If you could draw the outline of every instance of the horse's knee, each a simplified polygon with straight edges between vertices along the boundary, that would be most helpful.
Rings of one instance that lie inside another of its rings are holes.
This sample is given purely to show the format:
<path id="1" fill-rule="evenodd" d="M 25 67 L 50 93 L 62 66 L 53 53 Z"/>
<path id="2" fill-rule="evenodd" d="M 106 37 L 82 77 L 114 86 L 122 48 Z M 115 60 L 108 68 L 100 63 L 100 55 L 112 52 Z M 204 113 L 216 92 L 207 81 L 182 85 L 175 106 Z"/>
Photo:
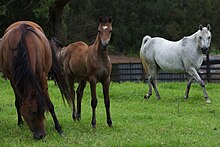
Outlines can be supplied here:
<path id="1" fill-rule="evenodd" d="M 200 82 L 200 86 L 203 87 L 205 87 L 205 82 L 201 80 Z"/>

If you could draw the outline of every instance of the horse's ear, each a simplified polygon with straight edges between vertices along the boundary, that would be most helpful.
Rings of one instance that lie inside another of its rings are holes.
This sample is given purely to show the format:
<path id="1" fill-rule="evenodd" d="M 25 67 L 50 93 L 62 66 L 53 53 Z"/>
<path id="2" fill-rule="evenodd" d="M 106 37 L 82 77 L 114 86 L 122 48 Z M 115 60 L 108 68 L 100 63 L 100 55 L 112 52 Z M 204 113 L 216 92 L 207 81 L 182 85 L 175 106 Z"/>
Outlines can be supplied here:
<path id="1" fill-rule="evenodd" d="M 199 25 L 199 30 L 202 30 L 203 28 L 202 24 Z"/>
<path id="2" fill-rule="evenodd" d="M 210 32 L 211 28 L 210 23 L 209 25 L 208 23 L 207 28 Z"/>
<path id="3" fill-rule="evenodd" d="M 113 22 L 113 20 L 111 16 L 108 17 L 108 22 L 111 23 Z"/>
<path id="4" fill-rule="evenodd" d="M 101 15 L 99 18 L 99 23 L 102 23 L 103 21 L 103 19 Z"/>

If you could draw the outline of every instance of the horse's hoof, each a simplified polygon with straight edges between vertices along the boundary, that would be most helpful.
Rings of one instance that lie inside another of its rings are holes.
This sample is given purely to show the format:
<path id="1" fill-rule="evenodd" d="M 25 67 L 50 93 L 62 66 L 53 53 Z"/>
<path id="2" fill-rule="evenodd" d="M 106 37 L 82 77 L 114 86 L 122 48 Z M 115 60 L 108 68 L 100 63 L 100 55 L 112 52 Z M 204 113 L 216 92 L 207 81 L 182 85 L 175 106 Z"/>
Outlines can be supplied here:
<path id="1" fill-rule="evenodd" d="M 81 119 L 81 115 L 78 115 L 77 117 L 77 121 L 80 121 Z"/>
<path id="2" fill-rule="evenodd" d="M 62 135 L 63 132 L 61 126 L 57 126 L 59 127 L 55 127 L 55 128 L 59 134 L 60 135 Z"/>
<path id="3" fill-rule="evenodd" d="M 78 119 L 75 112 L 74 114 L 73 112 L 72 117 L 75 122 L 77 119 Z"/>
<path id="4" fill-rule="evenodd" d="M 143 97 L 146 99 L 149 99 L 151 95 L 147 94 Z"/>
<path id="5" fill-rule="evenodd" d="M 62 135 L 63 133 L 62 129 L 58 131 L 59 135 Z"/>
<path id="6" fill-rule="evenodd" d="M 158 97 L 157 96 L 157 100 L 160 100 L 162 98 Z"/>
<path id="7" fill-rule="evenodd" d="M 91 125 L 92 123 L 92 128 L 95 129 L 96 127 L 96 120 L 92 120 Z"/>
<path id="8" fill-rule="evenodd" d="M 92 129 L 96 129 L 96 125 L 92 125 Z"/>
<path id="9" fill-rule="evenodd" d="M 64 133 L 58 135 L 62 136 L 60 137 L 65 137 Z"/>
<path id="10" fill-rule="evenodd" d="M 16 124 L 20 127 L 23 125 L 23 121 L 21 121 Z"/>
<path id="11" fill-rule="evenodd" d="M 111 127 L 112 127 L 112 121 L 111 120 L 107 122 L 108 126 Z"/>
<path id="12" fill-rule="evenodd" d="M 212 103 L 211 102 L 211 100 L 210 99 L 206 99 L 205 103 L 206 102 L 208 104 Z"/>

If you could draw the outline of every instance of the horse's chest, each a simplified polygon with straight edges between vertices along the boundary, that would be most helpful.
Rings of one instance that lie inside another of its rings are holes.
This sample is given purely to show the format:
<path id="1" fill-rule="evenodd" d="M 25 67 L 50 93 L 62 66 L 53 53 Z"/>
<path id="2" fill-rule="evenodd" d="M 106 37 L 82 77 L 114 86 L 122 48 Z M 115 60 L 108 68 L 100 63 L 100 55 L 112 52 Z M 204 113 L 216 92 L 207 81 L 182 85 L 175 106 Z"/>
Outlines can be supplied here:
<path id="1" fill-rule="evenodd" d="M 102 80 L 108 78 L 110 76 L 111 68 L 108 64 L 97 64 L 97 65 L 92 67 L 90 70 L 90 74 L 96 75 L 94 76 L 98 79 L 96 80 Z"/>
<path id="2" fill-rule="evenodd" d="M 108 77 L 110 74 L 110 69 L 108 67 L 101 65 L 103 66 L 99 66 L 101 67 L 97 70 L 96 75 L 97 75 L 97 79 L 103 79 L 104 77 L 104 79 Z"/>

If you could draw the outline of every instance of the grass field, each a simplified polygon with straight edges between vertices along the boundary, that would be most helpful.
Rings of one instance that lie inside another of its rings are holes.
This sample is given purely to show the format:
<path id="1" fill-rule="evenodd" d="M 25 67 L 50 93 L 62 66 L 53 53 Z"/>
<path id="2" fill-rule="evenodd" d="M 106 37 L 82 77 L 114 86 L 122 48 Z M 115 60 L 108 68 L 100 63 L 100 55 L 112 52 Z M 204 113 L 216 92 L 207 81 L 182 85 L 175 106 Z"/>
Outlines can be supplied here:
<path id="1" fill-rule="evenodd" d="M 111 105 L 111 114 L 113 123 L 113 127 L 109 128 L 106 122 L 105 108 L 102 93 L 101 85 L 99 83 L 97 88 L 98 104 L 96 111 L 97 113 L 97 127 L 94 131 L 91 126 L 91 118 L 90 93 L 88 84 L 87 84 L 82 102 L 82 117 L 81 121 L 73 121 L 71 117 L 71 108 L 67 105 L 65 106 L 57 88 L 51 80 L 49 83 L 49 92 L 52 101 L 55 107 L 55 111 L 64 131 L 64 135 L 60 137 L 54 128 L 54 124 L 49 113 L 46 113 L 46 129 L 47 135 L 44 139 L 37 141 L 32 138 L 32 134 L 26 124 L 21 127 L 17 127 L 17 116 L 14 104 L 14 96 L 11 88 L 9 82 L 0 79 L 0 146 L 87 146 L 164 146 L 220 146 L 220 88 L 220 84 L 214 84 L 210 83 L 206 85 L 208 93 L 212 101 L 211 105 L 204 102 L 203 92 L 197 83 L 193 83 L 188 101 L 183 99 L 186 87 L 186 83 L 158 83 L 158 89 L 162 99 L 157 101 L 154 93 L 150 99 L 146 100 L 143 97 L 147 90 L 147 85 L 143 83 L 134 83 L 130 82 L 120 83 L 111 83 L 110 89 Z"/>

